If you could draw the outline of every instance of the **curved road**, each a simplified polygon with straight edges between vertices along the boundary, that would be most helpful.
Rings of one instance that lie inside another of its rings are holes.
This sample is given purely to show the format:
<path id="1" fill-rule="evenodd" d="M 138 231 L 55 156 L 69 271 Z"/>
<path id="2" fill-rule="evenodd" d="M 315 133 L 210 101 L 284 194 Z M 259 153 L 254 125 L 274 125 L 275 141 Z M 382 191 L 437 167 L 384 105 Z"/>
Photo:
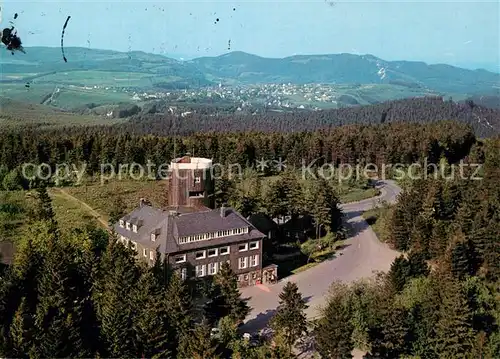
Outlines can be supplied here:
<path id="1" fill-rule="evenodd" d="M 363 212 L 384 201 L 394 203 L 398 194 L 401 190 L 393 180 L 378 181 L 377 186 L 381 192 L 380 196 L 357 202 L 340 205 L 344 212 L 350 235 L 346 242 L 346 247 L 342 249 L 343 255 L 321 263 L 307 270 L 285 278 L 274 285 L 268 287 L 262 286 L 256 286 L 241 288 L 242 298 L 247 298 L 251 311 L 241 330 L 252 333 L 264 328 L 278 306 L 280 292 L 287 281 L 295 282 L 303 296 L 308 302 L 307 314 L 310 318 L 318 315 L 318 306 L 322 305 L 332 282 L 337 280 L 349 282 L 365 277 L 371 277 L 375 271 L 387 271 L 398 253 L 380 242 L 371 228 L 362 217 Z"/>

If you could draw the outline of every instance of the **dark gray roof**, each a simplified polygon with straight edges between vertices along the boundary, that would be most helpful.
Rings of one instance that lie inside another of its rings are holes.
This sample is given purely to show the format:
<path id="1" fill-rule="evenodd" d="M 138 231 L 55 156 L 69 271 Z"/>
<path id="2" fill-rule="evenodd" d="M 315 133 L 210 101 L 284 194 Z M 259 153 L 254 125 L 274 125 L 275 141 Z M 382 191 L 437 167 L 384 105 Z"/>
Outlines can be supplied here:
<path id="1" fill-rule="evenodd" d="M 278 229 L 278 225 L 272 219 L 272 218 L 265 214 L 260 212 L 250 215 L 248 221 L 258 229 L 264 233 L 267 233 L 272 230 Z"/>
<path id="2" fill-rule="evenodd" d="M 251 224 L 239 214 L 229 207 L 225 209 L 226 214 L 224 218 L 221 215 L 221 210 L 219 209 L 205 211 L 201 211 L 188 214 L 183 214 L 174 219 L 177 227 L 178 235 L 183 236 L 193 235 L 201 233 L 209 233 L 224 230 L 228 230 L 246 227 L 250 226 Z"/>
<path id="3" fill-rule="evenodd" d="M 174 253 L 182 251 L 187 251 L 198 248 L 230 244 L 253 239 L 258 239 L 266 237 L 240 214 L 232 208 L 225 208 L 226 215 L 222 218 L 220 209 L 200 211 L 189 213 L 185 213 L 174 215 L 168 210 L 162 210 L 154 208 L 150 206 L 145 205 L 136 209 L 128 215 L 123 217 L 124 220 L 131 219 L 135 219 L 143 222 L 136 233 L 125 228 L 120 227 L 118 223 L 114 225 L 115 232 L 118 234 L 149 247 L 156 245 L 161 253 Z M 184 236 L 214 232 L 222 230 L 229 230 L 245 227 L 249 227 L 249 233 L 202 241 L 182 244 L 178 244 L 177 240 L 179 236 Z M 160 231 L 154 243 L 151 240 L 151 233 Z"/>

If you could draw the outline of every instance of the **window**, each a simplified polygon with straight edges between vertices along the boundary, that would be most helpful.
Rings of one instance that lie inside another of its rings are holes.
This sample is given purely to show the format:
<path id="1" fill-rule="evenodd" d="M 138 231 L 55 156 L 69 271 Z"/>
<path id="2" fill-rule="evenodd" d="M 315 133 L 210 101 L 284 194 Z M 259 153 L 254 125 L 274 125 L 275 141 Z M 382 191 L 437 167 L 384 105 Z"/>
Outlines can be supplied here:
<path id="1" fill-rule="evenodd" d="M 213 257 L 217 256 L 218 252 L 217 249 L 211 249 L 209 250 L 208 251 L 208 257 Z"/>
<path id="2" fill-rule="evenodd" d="M 217 263 L 209 263 L 208 266 L 208 274 L 211 275 L 215 275 L 217 272 Z"/>
<path id="3" fill-rule="evenodd" d="M 247 281 L 248 281 L 248 277 L 249 279 L 248 275 L 244 275 L 244 280 Z"/>
<path id="4" fill-rule="evenodd" d="M 124 220 L 120 220 L 119 222 L 119 226 L 123 228 L 124 226 Z"/>
<path id="5" fill-rule="evenodd" d="M 134 251 L 135 250 L 137 249 L 137 243 L 133 241 L 132 240 L 131 244 L 132 242 L 131 247 Z"/>
<path id="6" fill-rule="evenodd" d="M 196 252 L 195 257 L 197 260 L 206 258 L 206 252 L 204 251 L 198 251 L 200 252 Z"/>
<path id="7" fill-rule="evenodd" d="M 130 222 L 126 222 L 126 229 L 129 230 L 130 230 Z"/>
<path id="8" fill-rule="evenodd" d="M 258 266 L 259 262 L 259 255 L 255 255 L 250 257 L 251 259 L 251 266 L 254 267 Z"/>
<path id="9" fill-rule="evenodd" d="M 226 255 L 230 253 L 230 248 L 231 247 L 228 246 L 220 248 L 219 253 L 221 255 Z"/>
<path id="10" fill-rule="evenodd" d="M 153 243 L 156 239 L 156 235 L 157 234 L 153 233 L 151 235 L 151 241 L 153 241 Z"/>
<path id="11" fill-rule="evenodd" d="M 246 244 L 240 244 L 238 247 L 239 252 L 247 251 L 248 249 L 248 243 L 244 243 Z"/>
<path id="12" fill-rule="evenodd" d="M 205 276 L 205 272 L 206 266 L 204 265 L 198 265 L 195 267 L 196 277 L 201 277 Z"/>
<path id="13" fill-rule="evenodd" d="M 186 255 L 183 255 L 175 257 L 175 263 L 181 263 L 186 262 Z"/>
<path id="14" fill-rule="evenodd" d="M 247 267 L 247 257 L 240 257 L 239 260 L 238 265 L 238 269 L 246 269 Z"/>
<path id="15" fill-rule="evenodd" d="M 255 279 L 253 280 L 257 279 L 257 273 L 253 273 L 252 275 L 252 279 Z"/>
<path id="16" fill-rule="evenodd" d="M 147 250 L 145 247 L 143 250 L 143 256 L 146 257 L 147 257 Z"/>
<path id="17" fill-rule="evenodd" d="M 259 242 L 257 241 L 255 242 L 251 242 L 250 244 L 250 248 L 251 250 L 258 249 L 259 247 Z"/>
<path id="18" fill-rule="evenodd" d="M 137 225 L 134 224 L 133 227 L 133 232 L 137 233 L 138 228 Z"/>
<path id="19" fill-rule="evenodd" d="M 182 268 L 180 272 L 181 279 L 184 280 L 187 278 L 187 268 Z"/>
<path id="20" fill-rule="evenodd" d="M 201 177 L 195 177 L 195 183 L 201 183 Z"/>
<path id="21" fill-rule="evenodd" d="M 155 251 L 151 250 L 150 253 L 150 260 L 154 260 L 155 256 Z"/>

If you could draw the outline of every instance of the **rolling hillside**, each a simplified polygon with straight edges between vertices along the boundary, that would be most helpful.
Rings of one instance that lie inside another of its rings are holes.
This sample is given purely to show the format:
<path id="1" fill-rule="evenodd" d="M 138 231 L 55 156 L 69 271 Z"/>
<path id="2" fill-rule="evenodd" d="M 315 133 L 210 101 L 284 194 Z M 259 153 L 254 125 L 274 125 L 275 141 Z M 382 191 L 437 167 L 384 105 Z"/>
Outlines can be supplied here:
<path id="1" fill-rule="evenodd" d="M 233 79 L 243 83 L 289 82 L 294 83 L 337 83 L 348 84 L 371 83 L 377 84 L 381 83 L 392 84 L 437 91 L 445 93 L 498 93 L 500 89 L 500 75 L 483 70 L 472 71 L 447 65 L 429 65 L 422 62 L 399 61 L 389 62 L 370 55 L 337 54 L 333 55 L 303 55 L 277 59 L 264 58 L 240 52 L 233 52 L 219 57 L 209 57 L 194 59 L 188 63 L 196 66 L 199 71 L 223 79 Z"/>
<path id="2" fill-rule="evenodd" d="M 386 61 L 370 55 L 337 54 L 321 55 L 304 55 L 273 59 L 260 57 L 242 52 L 233 52 L 216 57 L 204 57 L 184 62 L 158 55 L 135 51 L 130 53 L 82 48 L 69 48 L 65 50 L 68 63 L 63 61 L 59 48 L 34 47 L 26 49 L 26 54 L 18 54 L 11 56 L 6 52 L 0 52 L 0 82 L 9 83 L 32 81 L 53 82 L 53 76 L 61 72 L 66 73 L 68 82 L 79 82 L 70 76 L 73 72 L 80 76 L 82 71 L 102 71 L 107 73 L 103 78 L 109 77 L 109 73 L 116 72 L 138 74 L 147 79 L 142 83 L 132 85 L 145 88 L 152 87 L 196 87 L 215 84 L 221 81 L 236 84 L 281 83 L 379 84 L 391 84 L 413 88 L 440 92 L 444 94 L 475 94 L 494 95 L 500 92 L 500 75 L 483 70 L 468 70 L 447 65 L 429 65 L 422 62 L 398 61 Z"/>

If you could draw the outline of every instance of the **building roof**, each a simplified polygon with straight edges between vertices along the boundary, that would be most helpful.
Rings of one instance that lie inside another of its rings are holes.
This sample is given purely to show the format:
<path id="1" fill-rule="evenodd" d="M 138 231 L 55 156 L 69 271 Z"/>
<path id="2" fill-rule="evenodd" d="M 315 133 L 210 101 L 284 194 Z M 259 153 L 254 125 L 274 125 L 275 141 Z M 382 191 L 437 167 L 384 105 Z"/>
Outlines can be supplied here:
<path id="1" fill-rule="evenodd" d="M 251 214 L 253 215 L 249 216 L 248 221 L 259 230 L 264 233 L 268 233 L 272 230 L 278 229 L 278 225 L 272 219 L 272 218 L 267 215 L 263 213 L 259 212 L 260 213 Z"/>
<path id="2" fill-rule="evenodd" d="M 156 244 L 161 253 L 173 253 L 192 250 L 192 249 L 230 244 L 253 239 L 258 239 L 266 237 L 240 214 L 232 208 L 224 208 L 225 217 L 221 216 L 221 209 L 184 212 L 179 211 L 175 213 L 171 210 L 162 210 L 145 205 L 136 209 L 121 219 L 129 222 L 133 219 L 140 224 L 137 229 L 137 233 L 122 227 L 118 223 L 113 226 L 116 233 L 148 247 L 153 247 L 152 243 Z M 241 228 L 249 227 L 248 233 L 201 241 L 179 244 L 177 239 L 180 237 Z M 152 232 L 156 234 L 156 240 L 152 242 L 151 237 Z"/>

